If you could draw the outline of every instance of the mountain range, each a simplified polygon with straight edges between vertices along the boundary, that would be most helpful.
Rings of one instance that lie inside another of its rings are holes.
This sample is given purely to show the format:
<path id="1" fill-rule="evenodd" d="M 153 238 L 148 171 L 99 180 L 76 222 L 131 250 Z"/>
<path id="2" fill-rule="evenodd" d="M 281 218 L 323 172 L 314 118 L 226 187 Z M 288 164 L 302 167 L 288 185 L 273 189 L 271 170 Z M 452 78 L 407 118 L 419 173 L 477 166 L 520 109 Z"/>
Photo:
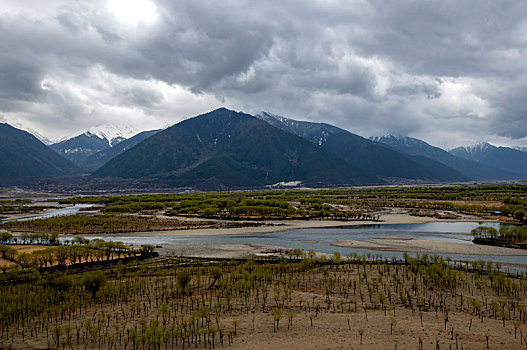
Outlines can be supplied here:
<path id="1" fill-rule="evenodd" d="M 300 137 L 276 128 L 269 124 L 250 115 L 222 108 L 184 121 L 154 135 L 133 148 L 110 161 L 94 173 L 94 177 L 113 177 L 154 179 L 175 187 L 192 187 L 205 190 L 212 189 L 257 188 L 282 182 L 300 182 L 306 186 L 339 186 L 384 184 L 385 182 L 376 176 L 346 162 L 329 152 Z"/>
<path id="2" fill-rule="evenodd" d="M 81 169 L 86 172 L 90 172 L 95 170 L 114 157 L 153 134 L 147 131 L 141 133 L 136 129 L 132 127 L 108 123 L 87 130 L 75 133 L 71 137 L 67 137 L 56 143 L 50 144 L 50 148 L 62 156 L 72 161 Z M 122 145 L 120 144 L 125 141 L 129 141 Z"/>
<path id="3" fill-rule="evenodd" d="M 489 165 L 476 162 L 472 160 L 460 158 L 440 148 L 432 146 L 421 140 L 409 137 L 388 135 L 387 136 L 372 138 L 373 141 L 382 143 L 387 145 L 394 149 L 409 155 L 425 157 L 448 166 L 458 171 L 470 179 L 480 181 L 505 180 L 521 179 L 523 174 L 508 171 Z"/>
<path id="4" fill-rule="evenodd" d="M 90 171 L 94 171 L 102 166 L 112 159 L 138 144 L 144 140 L 155 134 L 161 130 L 153 130 L 151 131 L 144 131 L 137 134 L 127 139 L 125 139 L 117 143 L 112 146 L 107 147 L 93 154 L 84 160 L 80 165 L 84 169 Z"/>
<path id="5" fill-rule="evenodd" d="M 507 147 L 497 147 L 487 143 L 482 143 L 477 145 L 469 147 L 459 147 L 451 150 L 450 153 L 455 156 L 482 164 L 489 165 L 508 172 L 522 174 L 527 174 L 527 153 Z"/>
<path id="6" fill-rule="evenodd" d="M 262 112 L 255 116 L 274 126 L 304 138 L 336 155 L 346 161 L 381 177 L 404 182 L 412 181 L 421 182 L 456 182 L 469 181 L 470 178 L 457 171 L 439 162 L 414 155 L 410 155 L 399 152 L 381 143 L 372 141 L 347 131 L 328 124 L 298 121 Z"/>
<path id="7" fill-rule="evenodd" d="M 60 176 L 76 173 L 92 173 L 87 181 L 94 186 L 100 181 L 107 180 L 118 186 L 125 183 L 152 184 L 168 187 L 218 190 L 259 188 L 287 183 L 310 187 L 423 183 L 441 183 L 527 179 L 527 153 L 509 148 L 482 144 L 475 147 L 461 147 L 448 152 L 411 137 L 386 136 L 367 139 L 329 124 L 299 121 L 263 112 L 254 116 L 221 108 L 186 120 L 166 129 L 140 132 L 131 128 L 106 125 L 77 133 L 72 137 L 53 144 L 49 148 L 30 134 L 5 124 L 0 129 L 0 140 L 7 145 L 0 150 L 0 186 L 20 184 L 32 179 Z"/>

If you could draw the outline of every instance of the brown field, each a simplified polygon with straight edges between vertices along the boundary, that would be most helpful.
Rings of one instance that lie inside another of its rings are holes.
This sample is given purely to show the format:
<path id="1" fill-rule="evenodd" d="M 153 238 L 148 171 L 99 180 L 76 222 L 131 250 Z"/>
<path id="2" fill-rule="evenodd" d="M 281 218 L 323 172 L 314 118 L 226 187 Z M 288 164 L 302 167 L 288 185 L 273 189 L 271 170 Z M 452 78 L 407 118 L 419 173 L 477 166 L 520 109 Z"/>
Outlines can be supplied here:
<path id="1" fill-rule="evenodd" d="M 63 267 L 90 262 L 95 262 L 117 260 L 129 256 L 129 254 L 113 252 L 107 254 L 102 248 L 92 248 L 90 255 L 80 255 L 74 260 L 67 258 L 64 260 Z M 40 251 L 45 255 L 49 254 L 52 256 L 56 256 L 55 250 L 58 246 L 42 245 L 8 245 L 17 250 L 18 254 L 25 253 L 29 253 L 29 254 Z M 45 263 L 29 265 L 35 267 L 45 267 L 43 268 L 59 266 L 57 259 L 52 257 L 53 258 L 45 259 Z M 20 265 L 16 262 L 0 258 L 0 266 L 18 266 Z M 130 256 L 136 256 L 140 254 L 137 253 Z"/>
<path id="2" fill-rule="evenodd" d="M 35 251 L 43 250 L 50 247 L 51 246 L 39 245 L 9 245 L 14 248 L 18 251 L 19 255 L 21 253 L 31 253 Z"/>
<path id="3" fill-rule="evenodd" d="M 456 271 L 442 264 L 391 265 L 384 263 L 363 263 L 329 265 L 310 262 L 270 264 L 227 264 L 210 267 L 200 263 L 193 267 L 178 267 L 178 260 L 161 260 L 162 269 L 144 266 L 109 279 L 93 300 L 83 288 L 75 287 L 64 295 L 72 309 L 64 301 L 44 307 L 46 316 L 14 317 L 0 339 L 0 348 L 28 349 L 35 348 L 112 349 L 135 349 L 206 348 L 261 349 L 419 349 L 419 338 L 423 349 L 486 349 L 502 349 L 523 349 L 527 330 L 525 309 L 527 288 L 525 280 L 506 277 L 495 271 L 489 276 L 463 271 Z M 182 286 L 181 277 L 189 272 L 188 284 Z M 213 276 L 219 277 L 214 284 Z"/>
<path id="4" fill-rule="evenodd" d="M 23 253 L 30 253 L 34 251 L 42 250 L 47 248 L 50 246 L 32 245 L 9 245 L 14 248 L 18 251 L 18 254 Z M 17 264 L 11 261 L 1 258 L 0 259 L 0 266 L 13 266 L 17 265 Z"/>
<path id="5" fill-rule="evenodd" d="M 4 259 L 2 258 L 0 258 L 0 266 L 12 266 L 16 264 L 12 262 Z"/>

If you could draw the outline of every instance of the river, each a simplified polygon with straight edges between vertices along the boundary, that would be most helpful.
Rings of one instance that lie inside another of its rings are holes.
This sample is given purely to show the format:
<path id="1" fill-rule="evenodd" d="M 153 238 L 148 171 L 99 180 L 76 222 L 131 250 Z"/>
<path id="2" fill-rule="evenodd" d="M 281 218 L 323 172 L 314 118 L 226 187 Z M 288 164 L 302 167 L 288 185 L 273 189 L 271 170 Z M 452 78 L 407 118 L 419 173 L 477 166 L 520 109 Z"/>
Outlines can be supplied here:
<path id="1" fill-rule="evenodd" d="M 403 252 L 382 251 L 366 249 L 356 249 L 332 246 L 338 240 L 367 240 L 378 237 L 401 237 L 410 239 L 446 241 L 472 245 L 472 236 L 467 234 L 474 228 L 481 225 L 489 226 L 499 229 L 500 224 L 496 223 L 461 222 L 433 222 L 431 223 L 407 224 L 385 224 L 350 226 L 342 226 L 327 228 L 311 228 L 288 230 L 270 233 L 239 235 L 195 236 L 140 236 L 128 237 L 124 236 L 98 237 L 106 240 L 121 241 L 127 244 L 144 244 L 159 245 L 169 243 L 196 244 L 209 244 L 213 245 L 226 244 L 255 244 L 293 248 L 297 248 L 331 254 L 337 251 L 346 256 L 354 253 L 364 256 L 372 256 L 381 255 L 387 258 L 402 259 Z M 498 262 L 502 264 L 521 265 L 527 266 L 527 256 L 504 256 L 460 254 L 437 254 L 460 261 L 467 260 L 471 261 L 480 260 Z M 93 236 L 84 236 L 90 239 L 97 238 Z"/>

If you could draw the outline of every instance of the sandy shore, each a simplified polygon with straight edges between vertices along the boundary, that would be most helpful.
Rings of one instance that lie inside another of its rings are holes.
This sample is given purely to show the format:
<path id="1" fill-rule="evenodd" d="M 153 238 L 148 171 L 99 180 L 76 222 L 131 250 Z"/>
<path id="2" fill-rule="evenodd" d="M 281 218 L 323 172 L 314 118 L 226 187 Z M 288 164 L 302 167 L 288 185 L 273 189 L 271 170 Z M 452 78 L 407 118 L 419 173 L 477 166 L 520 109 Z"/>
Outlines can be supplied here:
<path id="1" fill-rule="evenodd" d="M 404 238 L 387 238 L 377 237 L 365 241 L 353 240 L 340 240 L 330 245 L 341 247 L 359 249 L 367 249 L 381 251 L 413 252 L 431 254 L 451 254 L 474 255 L 505 256 L 527 256 L 527 250 L 472 244 L 432 240 L 419 240 Z"/>

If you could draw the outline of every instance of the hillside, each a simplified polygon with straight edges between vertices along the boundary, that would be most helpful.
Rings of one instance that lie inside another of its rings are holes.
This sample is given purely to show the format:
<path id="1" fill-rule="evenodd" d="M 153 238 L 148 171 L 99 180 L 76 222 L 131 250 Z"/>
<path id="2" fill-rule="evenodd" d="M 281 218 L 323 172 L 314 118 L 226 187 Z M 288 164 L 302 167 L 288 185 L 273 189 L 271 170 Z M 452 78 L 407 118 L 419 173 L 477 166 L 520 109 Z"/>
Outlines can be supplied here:
<path id="1" fill-rule="evenodd" d="M 91 171 L 102 165 L 101 160 L 107 160 L 111 159 L 111 155 L 116 155 L 122 153 L 123 148 L 119 148 L 115 151 L 111 151 L 112 147 L 117 147 L 120 143 L 138 134 L 138 130 L 130 126 L 111 123 L 106 123 L 89 129 L 84 131 L 79 131 L 70 136 L 66 137 L 60 141 L 50 145 L 51 148 L 62 156 L 70 160 L 82 169 L 86 171 Z M 103 152 L 103 155 L 96 156 L 98 152 Z"/>
<path id="2" fill-rule="evenodd" d="M 440 148 L 432 146 L 421 140 L 409 137 L 388 135 L 371 139 L 377 142 L 383 143 L 401 152 L 415 156 L 423 156 L 455 169 L 469 178 L 473 180 L 511 180 L 521 178 L 519 174 L 510 172 L 485 164 L 466 159 L 459 158 Z"/>
<path id="3" fill-rule="evenodd" d="M 83 168 L 84 168 L 90 171 L 94 171 L 102 166 L 112 159 L 119 155 L 155 134 L 161 130 L 153 130 L 151 131 L 145 131 L 138 134 L 128 139 L 126 139 L 110 147 L 105 148 L 94 154 L 85 159 L 82 164 Z"/>
<path id="4" fill-rule="evenodd" d="M 28 180 L 42 178 L 66 175 L 74 173 L 79 170 L 75 164 L 57 154 L 41 142 L 35 137 L 27 132 L 15 128 L 8 124 L 0 123 L 0 186 L 18 185 Z"/>
<path id="5" fill-rule="evenodd" d="M 89 157 L 101 151 L 110 147 L 110 144 L 108 140 L 97 135 L 87 132 L 66 140 L 50 145 L 50 148 L 65 158 L 66 158 L 85 170 L 85 164 Z"/>
<path id="6" fill-rule="evenodd" d="M 451 182 L 468 181 L 468 178 L 456 170 L 430 159 L 403 154 L 384 145 L 367 139 L 347 131 L 328 124 L 299 121 L 263 112 L 256 116 L 274 126 L 302 137 L 326 149 L 337 156 L 358 167 L 384 178 L 388 178 L 393 181 L 397 179 L 403 182 L 413 181 L 426 182 Z"/>
<path id="7" fill-rule="evenodd" d="M 525 176 L 527 175 L 527 154 L 521 151 L 506 147 L 498 147 L 487 143 L 483 143 L 470 147 L 459 147 L 450 151 L 450 153 L 458 157 L 478 162 L 483 164 L 490 165 L 503 170 L 510 172 L 521 174 Z"/>

